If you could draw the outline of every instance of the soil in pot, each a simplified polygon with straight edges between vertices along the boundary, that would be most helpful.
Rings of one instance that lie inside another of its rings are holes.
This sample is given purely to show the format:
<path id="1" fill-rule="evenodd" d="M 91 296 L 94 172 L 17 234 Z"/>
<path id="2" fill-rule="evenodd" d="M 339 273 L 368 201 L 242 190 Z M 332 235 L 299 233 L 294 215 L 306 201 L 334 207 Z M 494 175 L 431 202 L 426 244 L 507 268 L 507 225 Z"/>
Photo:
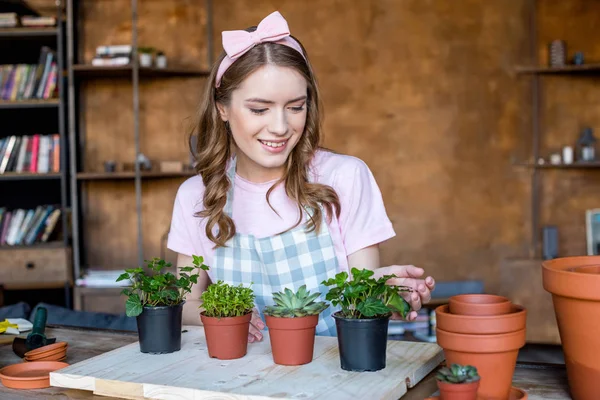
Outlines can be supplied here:
<path id="1" fill-rule="evenodd" d="M 438 388 L 440 393 L 440 400 L 477 400 L 477 393 L 479 386 L 480 381 L 472 382 L 468 383 L 454 384 L 446 382 L 437 381 Z"/>
<path id="2" fill-rule="evenodd" d="M 385 368 L 386 364 L 386 357 L 388 333 L 389 316 L 380 318 L 368 319 L 350 319 L 342 317 L 338 311 L 332 315 L 335 318 L 341 367 L 344 370 L 361 372 L 366 371 L 376 371 Z"/>
<path id="3" fill-rule="evenodd" d="M 203 324 L 207 343 L 208 353 L 210 357 L 225 360 L 241 358 L 246 355 L 247 351 L 249 328 L 252 312 L 243 316 L 218 318 L 216 317 L 208 317 L 201 313 L 201 320 Z"/>
<path id="4" fill-rule="evenodd" d="M 437 344 L 443 348 L 447 364 L 471 365 L 476 367 L 481 378 L 478 392 L 479 396 L 488 400 L 508 400 L 511 389 L 513 376 L 519 349 L 525 344 L 525 329 L 511 333 L 490 335 L 474 335 L 453 333 L 436 328 Z"/>
<path id="5" fill-rule="evenodd" d="M 172 353 L 181 349 L 182 313 L 184 303 L 174 306 L 144 307 L 142 313 L 136 317 L 140 347 L 140 351 L 144 353 L 159 354 Z"/>
<path id="6" fill-rule="evenodd" d="M 597 399 L 600 391 L 600 364 L 598 360 L 600 356 L 600 288 L 600 256 L 581 256 L 577 257 L 564 257 L 542 262 L 543 285 L 545 289 L 552 294 L 553 304 L 564 354 L 568 380 L 571 395 L 574 400 L 586 400 Z"/>
<path id="7" fill-rule="evenodd" d="M 518 331 L 526 328 L 526 322 L 527 312 L 525 308 L 519 305 L 513 304 L 509 313 L 499 315 L 487 316 L 477 316 L 453 314 L 449 312 L 449 305 L 443 305 L 436 308 L 436 326 L 445 331 L 457 333 L 472 334 L 497 334 Z"/>
<path id="8" fill-rule="evenodd" d="M 511 309 L 511 302 L 508 298 L 501 296 L 489 294 L 464 294 L 450 297 L 449 302 L 449 312 L 453 314 L 466 315 L 497 315 L 509 313 Z"/>
<path id="9" fill-rule="evenodd" d="M 319 315 L 290 318 L 265 315 L 266 323 L 269 330 L 269 334 L 274 363 L 281 365 L 300 365 L 310 363 L 313 358 L 315 335 L 315 329 L 318 322 Z"/>

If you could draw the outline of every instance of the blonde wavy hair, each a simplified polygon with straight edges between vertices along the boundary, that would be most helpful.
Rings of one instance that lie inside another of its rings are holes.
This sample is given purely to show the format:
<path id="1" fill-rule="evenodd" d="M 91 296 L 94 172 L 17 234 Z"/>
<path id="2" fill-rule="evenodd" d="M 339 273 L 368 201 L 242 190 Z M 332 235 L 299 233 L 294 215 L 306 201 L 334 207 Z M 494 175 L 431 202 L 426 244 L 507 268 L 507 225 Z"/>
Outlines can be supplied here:
<path id="1" fill-rule="evenodd" d="M 296 202 L 299 212 L 299 217 L 294 227 L 298 226 L 302 221 L 305 207 L 310 210 L 307 231 L 319 231 L 323 216 L 321 206 L 326 212 L 326 218 L 330 221 L 333 214 L 339 217 L 340 209 L 339 199 L 334 189 L 326 185 L 309 182 L 308 177 L 310 163 L 321 143 L 322 135 L 322 108 L 317 84 L 311 65 L 300 41 L 306 60 L 296 51 L 287 46 L 268 42 L 257 45 L 234 62 L 223 75 L 219 88 L 215 88 L 215 78 L 219 64 L 225 56 L 224 51 L 213 66 L 205 87 L 199 111 L 198 122 L 190 134 L 190 148 L 196 159 L 195 170 L 202 178 L 205 188 L 203 199 L 203 209 L 195 216 L 207 218 L 206 235 L 217 247 L 225 246 L 226 242 L 236 234 L 236 228 L 234 222 L 224 211 L 228 191 L 232 183 L 227 176 L 226 166 L 235 151 L 235 143 L 225 124 L 220 118 L 217 107 L 217 102 L 228 106 L 232 94 L 251 73 L 265 65 L 273 65 L 292 68 L 302 75 L 307 81 L 307 117 L 304 131 L 299 140 L 286 161 L 284 174 L 268 191 L 266 195 L 268 205 L 272 208 L 269 197 L 273 189 L 280 183 L 284 183 L 287 196 Z M 192 140 L 193 134 L 198 136 L 195 148 Z M 218 233 L 214 236 L 213 231 L 214 226 L 218 226 Z M 247 28 L 249 32 L 254 31 L 257 27 Z"/>

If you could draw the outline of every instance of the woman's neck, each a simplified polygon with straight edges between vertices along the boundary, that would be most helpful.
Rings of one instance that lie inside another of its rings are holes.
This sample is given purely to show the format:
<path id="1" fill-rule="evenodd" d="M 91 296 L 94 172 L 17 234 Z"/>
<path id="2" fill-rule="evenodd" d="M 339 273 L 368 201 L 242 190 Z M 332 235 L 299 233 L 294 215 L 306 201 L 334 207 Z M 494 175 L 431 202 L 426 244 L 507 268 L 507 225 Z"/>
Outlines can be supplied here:
<path id="1" fill-rule="evenodd" d="M 244 156 L 238 155 L 236 163 L 236 173 L 242 178 L 253 183 L 257 183 L 257 184 L 269 182 L 277 180 L 284 174 L 284 168 L 283 166 L 275 168 L 268 168 L 261 166 Z"/>

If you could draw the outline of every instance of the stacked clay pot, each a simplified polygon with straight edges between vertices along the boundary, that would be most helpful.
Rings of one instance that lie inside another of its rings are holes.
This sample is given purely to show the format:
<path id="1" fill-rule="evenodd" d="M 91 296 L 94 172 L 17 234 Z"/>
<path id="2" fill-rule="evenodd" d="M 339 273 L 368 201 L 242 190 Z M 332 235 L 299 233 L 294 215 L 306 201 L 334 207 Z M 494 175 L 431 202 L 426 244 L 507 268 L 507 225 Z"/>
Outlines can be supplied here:
<path id="1" fill-rule="evenodd" d="M 439 306 L 436 310 L 436 332 L 438 345 L 444 349 L 445 357 L 447 365 L 455 364 L 471 365 L 476 367 L 481 378 L 478 392 L 478 396 L 487 400 L 509 400 L 512 386 L 512 381 L 519 349 L 525 345 L 526 319 L 526 308 L 512 303 L 509 299 L 501 296 L 484 294 L 465 294 L 451 297 L 447 305 Z"/>

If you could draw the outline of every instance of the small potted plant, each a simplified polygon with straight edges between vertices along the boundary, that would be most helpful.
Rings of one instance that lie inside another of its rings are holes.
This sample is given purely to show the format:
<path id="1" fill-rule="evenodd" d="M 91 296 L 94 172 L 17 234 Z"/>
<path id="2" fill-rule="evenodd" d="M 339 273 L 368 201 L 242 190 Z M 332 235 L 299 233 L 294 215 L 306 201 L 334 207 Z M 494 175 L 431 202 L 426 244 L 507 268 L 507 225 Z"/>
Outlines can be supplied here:
<path id="1" fill-rule="evenodd" d="M 241 358 L 247 353 L 249 326 L 254 306 L 255 295 L 251 289 L 240 284 L 236 286 L 219 281 L 208 286 L 201 296 L 202 303 L 200 316 L 204 328 L 209 356 L 215 358 L 225 360 Z"/>
<path id="2" fill-rule="evenodd" d="M 165 53 L 162 51 L 157 51 L 155 61 L 155 66 L 158 68 L 166 68 L 167 64 L 167 59 Z"/>
<path id="3" fill-rule="evenodd" d="M 281 365 L 300 365 L 310 363 L 313 358 L 314 342 L 316 327 L 318 323 L 319 314 L 329 306 L 326 302 L 314 301 L 320 296 L 319 292 L 311 294 L 306 289 L 306 285 L 302 285 L 296 293 L 287 288 L 282 292 L 273 293 L 274 305 L 265 307 L 264 311 L 267 328 L 268 327 L 274 362 Z"/>
<path id="4" fill-rule="evenodd" d="M 179 277 L 170 272 L 162 271 L 173 266 L 158 257 L 146 262 L 147 269 L 142 268 L 128 269 L 118 277 L 117 282 L 129 279 L 132 285 L 121 292 L 128 297 L 126 304 L 126 316 L 137 318 L 138 333 L 141 352 L 156 354 L 170 353 L 180 350 L 181 344 L 182 312 L 186 294 L 191 292 L 191 286 L 198 282 L 199 273 L 189 274 L 195 271 L 208 270 L 207 266 L 203 264 L 203 257 L 193 256 L 193 266 L 179 267 Z"/>
<path id="5" fill-rule="evenodd" d="M 450 367 L 442 367 L 436 374 L 436 380 L 440 395 L 440 400 L 476 400 L 480 381 L 480 377 L 476 367 L 469 365 L 452 364 Z"/>
<path id="6" fill-rule="evenodd" d="M 333 306 L 341 305 L 341 310 L 334 313 L 337 333 L 341 365 L 342 369 L 352 371 L 375 371 L 385 368 L 386 364 L 387 339 L 389 319 L 393 312 L 398 312 L 404 319 L 410 310 L 410 306 L 399 293 L 403 291 L 412 291 L 411 287 L 387 285 L 388 280 L 396 275 L 387 275 L 375 280 L 373 270 L 352 268 L 350 280 L 347 272 L 338 273 L 335 277 L 323 282 L 326 286 L 332 286 L 326 296 Z"/>
<path id="7" fill-rule="evenodd" d="M 138 53 L 140 65 L 142 67 L 151 67 L 153 62 L 153 54 L 155 51 L 155 49 L 151 47 L 138 47 Z"/>

